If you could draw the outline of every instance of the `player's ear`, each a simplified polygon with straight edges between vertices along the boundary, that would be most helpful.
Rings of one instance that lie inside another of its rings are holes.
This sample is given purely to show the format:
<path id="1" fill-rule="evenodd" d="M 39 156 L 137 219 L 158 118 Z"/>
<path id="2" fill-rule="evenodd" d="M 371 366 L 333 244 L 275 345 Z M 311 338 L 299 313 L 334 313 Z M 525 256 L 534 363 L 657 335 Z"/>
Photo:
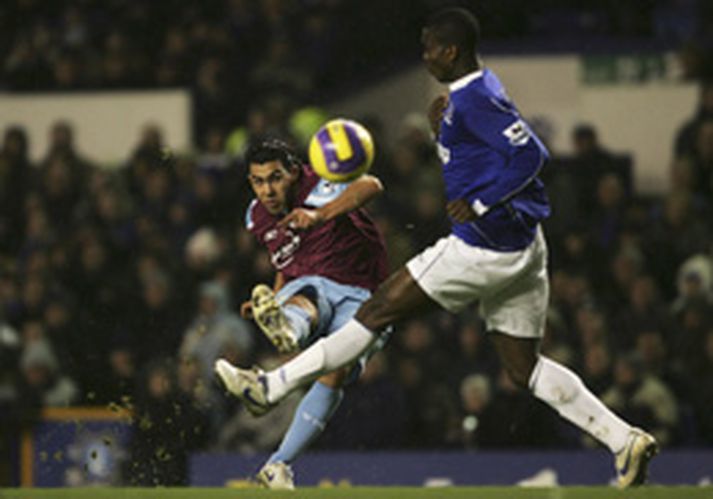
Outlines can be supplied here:
<path id="1" fill-rule="evenodd" d="M 457 46 L 453 44 L 449 45 L 447 45 L 444 49 L 444 55 L 447 60 L 451 63 L 455 61 L 457 59 L 459 52 L 458 53 L 459 50 Z"/>

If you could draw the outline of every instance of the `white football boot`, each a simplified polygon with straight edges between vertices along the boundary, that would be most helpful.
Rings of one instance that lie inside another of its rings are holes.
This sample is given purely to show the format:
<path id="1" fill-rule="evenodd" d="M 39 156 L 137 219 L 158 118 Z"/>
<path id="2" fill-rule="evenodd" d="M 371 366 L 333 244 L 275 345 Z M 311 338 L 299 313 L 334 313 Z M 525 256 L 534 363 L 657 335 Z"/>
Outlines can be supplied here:
<path id="1" fill-rule="evenodd" d="M 291 353 L 297 351 L 299 347 L 295 334 L 280 306 L 276 300 L 274 292 L 268 285 L 260 284 L 254 287 L 251 297 L 252 307 L 252 312 L 256 323 L 269 340 L 277 349 L 281 353 Z"/>
<path id="2" fill-rule="evenodd" d="M 295 490 L 294 479 L 294 474 L 290 466 L 283 462 L 266 463 L 256 476 L 257 482 L 268 489 L 279 490 Z"/>
<path id="3" fill-rule="evenodd" d="M 615 455 L 615 464 L 617 472 L 617 483 L 620 488 L 632 487 L 644 484 L 647 479 L 649 462 L 659 451 L 658 445 L 653 436 L 638 428 L 633 428 L 630 433 L 625 448 Z"/>
<path id="4" fill-rule="evenodd" d="M 267 397 L 267 388 L 265 376 L 263 371 L 256 367 L 249 369 L 242 369 L 232 366 L 227 360 L 220 359 L 215 362 L 214 371 L 224 387 L 228 392 L 241 400 L 249 412 L 255 416 L 262 416 L 272 409 L 273 405 L 268 402 Z"/>

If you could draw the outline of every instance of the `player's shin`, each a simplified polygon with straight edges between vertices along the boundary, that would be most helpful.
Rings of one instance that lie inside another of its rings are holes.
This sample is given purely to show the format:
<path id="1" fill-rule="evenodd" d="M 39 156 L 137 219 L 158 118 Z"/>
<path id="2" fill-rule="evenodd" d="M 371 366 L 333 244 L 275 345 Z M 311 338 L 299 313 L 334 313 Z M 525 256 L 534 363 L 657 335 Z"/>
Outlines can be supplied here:
<path id="1" fill-rule="evenodd" d="M 322 375 L 349 364 L 357 360 L 372 344 L 378 337 L 357 321 L 352 319 L 331 335 L 316 342 L 297 356 L 277 369 L 266 373 L 268 390 L 267 398 L 270 403 L 276 403 L 293 390 L 302 385 L 312 381 Z"/>
<path id="2" fill-rule="evenodd" d="M 590 392 L 578 376 L 567 368 L 541 355 L 530 377 L 529 386 L 534 395 L 555 409 L 561 416 L 585 431 L 604 444 L 615 454 L 625 447 L 631 426 L 616 415 L 603 404 L 594 394 Z"/>
<path id="3" fill-rule="evenodd" d="M 329 387 L 319 382 L 315 382 L 312 387 L 303 398 L 295 413 L 291 426 L 283 439 L 278 449 L 270 458 L 268 462 L 283 462 L 289 464 L 309 446 L 312 441 L 321 434 L 329 420 L 339 405 L 343 397 L 343 390 Z"/>

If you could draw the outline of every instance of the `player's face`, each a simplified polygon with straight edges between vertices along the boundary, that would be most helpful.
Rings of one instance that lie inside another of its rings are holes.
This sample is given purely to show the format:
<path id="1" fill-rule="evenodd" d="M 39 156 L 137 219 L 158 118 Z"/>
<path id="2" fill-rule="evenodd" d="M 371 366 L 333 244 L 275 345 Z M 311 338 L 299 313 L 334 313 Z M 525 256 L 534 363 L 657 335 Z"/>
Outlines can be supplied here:
<path id="1" fill-rule="evenodd" d="M 277 160 L 264 163 L 254 163 L 250 165 L 250 169 L 248 177 L 254 192 L 258 199 L 272 215 L 276 215 L 286 210 L 288 205 L 292 187 L 295 181 L 296 176 L 283 166 L 280 161 Z"/>
<path id="2" fill-rule="evenodd" d="M 429 72 L 440 82 L 449 82 L 453 80 L 451 76 L 456 47 L 444 45 L 438 41 L 436 37 L 432 31 L 426 28 L 422 31 L 422 35 L 421 39 L 423 47 L 422 58 Z"/>

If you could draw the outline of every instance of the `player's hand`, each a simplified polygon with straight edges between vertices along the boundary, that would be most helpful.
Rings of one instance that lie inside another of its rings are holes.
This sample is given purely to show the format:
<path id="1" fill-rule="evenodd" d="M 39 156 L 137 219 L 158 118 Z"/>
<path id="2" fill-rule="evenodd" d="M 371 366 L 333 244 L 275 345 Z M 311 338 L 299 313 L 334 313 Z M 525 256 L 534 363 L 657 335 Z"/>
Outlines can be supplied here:
<path id="1" fill-rule="evenodd" d="M 436 136 L 438 136 L 440 131 L 440 126 L 444 110 L 446 109 L 448 102 L 448 95 L 440 95 L 430 104 L 428 111 L 428 118 L 431 129 Z"/>
<path id="2" fill-rule="evenodd" d="M 249 320 L 253 318 L 252 303 L 250 300 L 243 302 L 240 307 L 240 314 L 242 318 L 247 319 Z"/>
<path id="3" fill-rule="evenodd" d="M 458 223 L 473 221 L 477 220 L 478 216 L 467 201 L 463 199 L 459 199 L 447 203 L 446 210 L 449 217 Z"/>
<path id="4" fill-rule="evenodd" d="M 325 221 L 323 216 L 319 210 L 311 210 L 303 208 L 294 208 L 291 212 L 278 222 L 278 227 L 286 227 L 303 230 L 312 228 L 321 224 Z"/>

